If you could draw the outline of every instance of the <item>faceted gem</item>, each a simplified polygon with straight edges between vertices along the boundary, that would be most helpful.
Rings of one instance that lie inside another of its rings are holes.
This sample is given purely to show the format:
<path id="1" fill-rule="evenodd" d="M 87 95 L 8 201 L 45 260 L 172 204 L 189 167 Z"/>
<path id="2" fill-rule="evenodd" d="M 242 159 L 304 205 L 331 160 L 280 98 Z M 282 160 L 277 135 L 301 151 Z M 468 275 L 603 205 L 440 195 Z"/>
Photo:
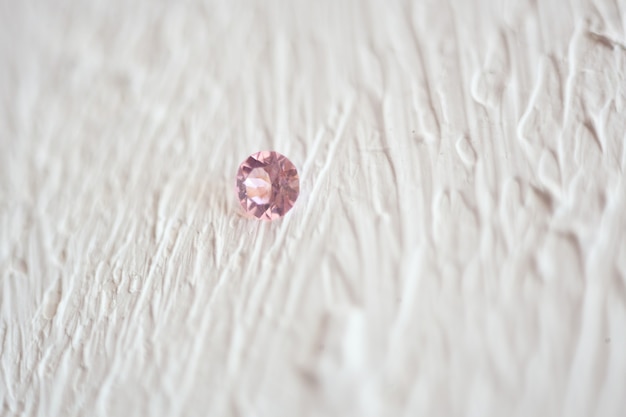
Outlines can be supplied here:
<path id="1" fill-rule="evenodd" d="M 298 173 L 293 163 L 280 153 L 273 151 L 262 151 L 251 155 L 241 164 L 237 173 L 236 190 L 240 203 L 247 215 L 269 221 L 282 217 L 292 208 L 299 194 L 299 180 Z"/>

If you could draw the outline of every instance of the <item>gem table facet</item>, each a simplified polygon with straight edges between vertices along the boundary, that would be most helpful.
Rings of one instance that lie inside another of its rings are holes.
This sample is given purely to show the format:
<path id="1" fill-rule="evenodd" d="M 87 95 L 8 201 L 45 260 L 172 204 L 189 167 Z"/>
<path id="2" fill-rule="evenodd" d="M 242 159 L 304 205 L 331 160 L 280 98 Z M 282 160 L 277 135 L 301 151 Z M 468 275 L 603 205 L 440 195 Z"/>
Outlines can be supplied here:
<path id="1" fill-rule="evenodd" d="M 269 221 L 282 217 L 292 208 L 299 194 L 299 180 L 298 173 L 293 163 L 280 153 L 273 151 L 261 151 L 251 155 L 241 164 L 237 173 L 236 190 L 241 205 L 246 213 L 250 216 Z"/>

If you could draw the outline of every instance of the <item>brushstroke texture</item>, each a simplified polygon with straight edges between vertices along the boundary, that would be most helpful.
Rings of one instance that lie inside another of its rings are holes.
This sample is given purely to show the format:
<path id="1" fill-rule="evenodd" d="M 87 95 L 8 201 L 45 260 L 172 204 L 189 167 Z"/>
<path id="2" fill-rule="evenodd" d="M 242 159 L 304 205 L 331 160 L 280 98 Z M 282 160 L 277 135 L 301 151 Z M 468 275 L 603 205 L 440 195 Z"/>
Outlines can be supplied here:
<path id="1" fill-rule="evenodd" d="M 143 1 L 4 1 L 0 1 L 0 399 L 1 416 L 288 416 L 545 415 L 621 417 L 626 407 L 626 145 L 626 62 L 624 1 L 355 1 Z M 301 195 L 294 209 L 283 220 L 264 225 L 239 216 L 233 186 L 237 165 L 248 153 L 273 148 L 294 160 L 301 172 Z"/>

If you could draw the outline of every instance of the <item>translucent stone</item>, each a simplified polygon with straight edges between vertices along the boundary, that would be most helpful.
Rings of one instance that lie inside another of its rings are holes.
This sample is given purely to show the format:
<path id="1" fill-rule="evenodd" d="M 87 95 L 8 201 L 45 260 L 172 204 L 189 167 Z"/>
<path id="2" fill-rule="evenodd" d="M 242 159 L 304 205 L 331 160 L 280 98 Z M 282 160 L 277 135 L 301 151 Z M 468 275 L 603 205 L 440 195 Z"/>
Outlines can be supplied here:
<path id="1" fill-rule="evenodd" d="M 241 164 L 237 173 L 236 190 L 240 203 L 248 216 L 270 221 L 284 216 L 293 206 L 299 194 L 299 180 L 298 173 L 293 163 L 280 153 L 273 151 L 262 151 L 251 155 Z"/>

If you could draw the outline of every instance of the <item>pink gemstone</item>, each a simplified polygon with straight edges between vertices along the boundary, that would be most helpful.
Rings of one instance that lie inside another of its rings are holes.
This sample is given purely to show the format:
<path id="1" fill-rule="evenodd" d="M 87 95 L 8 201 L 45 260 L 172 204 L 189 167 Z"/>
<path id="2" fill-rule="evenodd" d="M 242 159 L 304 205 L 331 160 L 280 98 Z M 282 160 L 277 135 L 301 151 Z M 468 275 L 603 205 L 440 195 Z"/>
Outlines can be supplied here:
<path id="1" fill-rule="evenodd" d="M 237 173 L 236 191 L 241 204 L 247 214 L 263 220 L 273 220 L 283 216 L 292 208 L 299 194 L 299 179 L 297 171 L 293 163 L 280 153 L 272 151 L 262 151 L 251 155 L 241 164 Z"/>

